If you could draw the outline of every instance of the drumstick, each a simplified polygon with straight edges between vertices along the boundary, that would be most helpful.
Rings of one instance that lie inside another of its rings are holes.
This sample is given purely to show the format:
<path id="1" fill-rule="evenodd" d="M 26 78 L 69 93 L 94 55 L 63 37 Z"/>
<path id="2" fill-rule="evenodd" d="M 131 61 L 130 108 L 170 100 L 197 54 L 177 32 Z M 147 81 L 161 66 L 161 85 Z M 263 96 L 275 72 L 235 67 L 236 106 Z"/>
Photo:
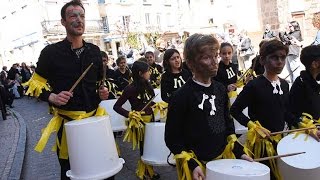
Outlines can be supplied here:
<path id="1" fill-rule="evenodd" d="M 288 130 L 281 131 L 270 133 L 270 135 L 276 135 L 286 133 L 296 132 L 301 131 L 312 129 L 318 128 L 316 127 L 309 127 L 307 128 L 302 128 L 298 129 Z"/>
<path id="2" fill-rule="evenodd" d="M 299 67 L 299 66 L 296 68 L 283 79 L 286 79 L 294 73 Z"/>
<path id="3" fill-rule="evenodd" d="M 255 162 L 258 162 L 272 159 L 285 157 L 297 155 L 307 153 L 305 152 L 298 152 L 296 153 L 290 153 L 281 155 L 266 157 L 262 158 L 254 159 Z"/>
<path id="4" fill-rule="evenodd" d="M 106 82 L 106 76 L 107 66 L 104 62 L 103 64 L 103 76 L 101 85 L 105 86 L 106 85 L 105 80 Z"/>
<path id="5" fill-rule="evenodd" d="M 154 99 L 158 94 L 156 94 L 143 108 L 140 112 L 144 111 L 145 107 L 146 109 L 147 107 Z"/>
<path id="6" fill-rule="evenodd" d="M 89 70 L 92 66 L 93 64 L 92 62 L 87 68 L 78 79 L 73 85 L 69 91 L 70 92 L 72 92 L 79 83 Z"/>

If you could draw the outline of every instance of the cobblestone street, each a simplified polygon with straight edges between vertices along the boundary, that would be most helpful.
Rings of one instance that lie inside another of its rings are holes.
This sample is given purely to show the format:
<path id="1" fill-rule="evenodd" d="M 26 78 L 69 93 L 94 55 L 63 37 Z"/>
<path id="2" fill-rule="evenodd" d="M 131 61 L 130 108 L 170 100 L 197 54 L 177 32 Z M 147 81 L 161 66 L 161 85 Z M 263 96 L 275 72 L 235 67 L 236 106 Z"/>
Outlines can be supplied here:
<path id="1" fill-rule="evenodd" d="M 42 153 L 38 153 L 35 151 L 33 149 L 40 137 L 41 133 L 41 129 L 45 127 L 49 121 L 52 116 L 48 114 L 48 105 L 44 102 L 39 102 L 35 99 L 30 99 L 25 97 L 22 99 L 15 100 L 14 105 L 15 106 L 14 110 L 20 114 L 25 121 L 27 128 L 27 139 L 26 144 L 25 155 L 22 172 L 21 173 L 21 179 L 32 180 L 38 179 L 41 180 L 55 180 L 60 179 L 60 166 L 57 159 L 56 153 L 51 151 L 51 147 L 53 146 L 55 138 L 55 134 L 51 137 L 46 147 Z M 138 150 L 133 151 L 131 144 L 122 142 L 122 138 L 117 138 L 116 140 L 119 145 L 121 151 L 121 155 L 125 162 L 123 169 L 117 174 L 115 179 L 120 180 L 133 180 L 137 179 L 135 175 L 135 171 L 139 153 Z M 156 167 L 155 170 L 161 175 L 161 179 L 168 180 L 173 180 L 177 179 L 176 172 L 175 168 L 167 166 L 168 167 Z"/>

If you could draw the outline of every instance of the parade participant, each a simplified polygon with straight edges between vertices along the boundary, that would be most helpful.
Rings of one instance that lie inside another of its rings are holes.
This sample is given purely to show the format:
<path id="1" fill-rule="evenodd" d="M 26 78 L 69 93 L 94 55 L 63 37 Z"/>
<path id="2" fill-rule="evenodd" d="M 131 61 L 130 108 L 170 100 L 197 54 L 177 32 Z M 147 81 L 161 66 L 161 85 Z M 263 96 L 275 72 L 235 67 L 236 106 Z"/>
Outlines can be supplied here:
<path id="1" fill-rule="evenodd" d="M 118 89 L 117 90 L 121 92 L 123 91 L 126 86 L 130 83 L 131 79 L 131 72 L 127 66 L 126 56 L 121 56 L 117 58 L 116 63 L 118 67 L 117 71 L 116 69 L 114 75 L 116 79 L 116 84 Z"/>
<path id="2" fill-rule="evenodd" d="M 269 40 L 270 39 L 276 38 L 277 36 L 276 32 L 275 32 L 271 29 L 271 25 L 270 24 L 266 24 L 265 31 L 262 38 L 263 39 Z"/>
<path id="3" fill-rule="evenodd" d="M 108 89 L 109 91 L 109 95 L 108 99 L 115 99 L 117 95 L 117 87 L 115 83 L 116 83 L 115 78 L 115 74 L 114 70 L 109 67 L 109 59 L 107 54 L 103 51 L 101 51 L 100 54 L 101 54 L 103 63 L 105 70 L 104 70 L 106 74 L 105 75 L 105 85 Z"/>
<path id="4" fill-rule="evenodd" d="M 46 46 L 41 52 L 35 72 L 32 77 L 25 85 L 29 86 L 27 93 L 28 94 L 38 97 L 42 100 L 48 102 L 54 106 L 54 116 L 44 130 L 43 134 L 34 150 L 40 152 L 43 150 L 50 135 L 53 131 L 57 131 L 57 152 L 61 169 L 61 179 L 69 179 L 66 175 L 66 171 L 70 170 L 70 165 L 68 156 L 65 131 L 62 125 L 70 120 L 77 120 L 92 116 L 105 115 L 104 110 L 98 106 L 100 101 L 108 98 L 108 89 L 102 86 L 98 87 L 96 83 L 102 79 L 102 69 L 103 67 L 100 53 L 100 49 L 96 46 L 83 40 L 83 35 L 85 28 L 85 10 L 80 1 L 72 0 L 64 5 L 61 10 L 61 24 L 66 28 L 67 37 L 62 41 Z M 93 64 L 91 68 L 71 93 L 69 91 L 73 85 L 90 64 Z M 57 123 L 61 125 L 57 127 Z"/>
<path id="5" fill-rule="evenodd" d="M 140 148 L 140 156 L 144 155 L 143 154 L 143 144 L 144 134 L 139 132 L 144 131 L 144 124 L 149 122 L 154 121 L 153 112 L 151 107 L 153 103 L 148 104 L 151 99 L 155 96 L 153 89 L 149 81 L 150 77 L 149 65 L 145 62 L 141 61 L 136 61 L 133 63 L 132 70 L 133 82 L 126 87 L 114 106 L 114 110 L 118 113 L 127 118 L 129 118 L 129 125 L 125 135 L 125 140 L 132 141 L 133 143 L 133 149 L 137 146 Z M 160 175 L 154 172 L 152 166 L 144 164 L 141 159 L 139 159 L 136 173 L 139 178 L 142 179 L 147 177 L 153 179 L 159 179 Z M 131 110 L 130 112 L 126 110 L 121 106 L 128 100 L 131 105 Z M 135 125 L 139 125 L 136 127 L 131 127 L 137 129 L 130 129 L 130 127 Z M 131 132 L 138 132 L 132 136 Z M 148 106 L 141 112 L 146 105 Z M 132 137 L 134 139 L 126 139 Z"/>
<path id="6" fill-rule="evenodd" d="M 318 30 L 314 41 L 312 44 L 313 45 L 319 45 L 320 43 L 320 12 L 316 12 L 318 13 L 314 13 L 312 21 L 313 26 Z"/>
<path id="7" fill-rule="evenodd" d="M 182 180 L 182 173 L 187 180 L 192 179 L 196 180 L 201 179 L 205 179 L 204 172 L 204 163 L 215 159 L 224 158 L 231 158 L 240 157 L 251 160 L 248 156 L 243 154 L 241 146 L 237 143 L 233 144 L 236 140 L 233 121 L 229 115 L 228 104 L 228 99 L 226 89 L 222 84 L 212 79 L 216 74 L 218 70 L 218 55 L 219 45 L 217 40 L 211 35 L 194 34 L 186 40 L 184 51 L 184 57 L 193 74 L 193 78 L 189 79 L 186 84 L 176 91 L 171 98 L 167 118 L 165 132 L 165 141 L 167 146 L 175 156 L 177 165 L 178 178 Z M 184 167 L 181 173 L 180 167 Z M 227 147 L 231 148 L 226 151 Z M 236 151 L 233 154 L 232 150 Z"/>
<path id="8" fill-rule="evenodd" d="M 233 49 L 232 44 L 224 42 L 226 43 L 221 43 L 220 47 L 220 51 L 219 54 L 221 58 L 221 61 L 219 62 L 219 66 L 217 74 L 214 78 L 217 81 L 221 83 L 227 88 L 228 92 L 233 91 L 235 91 L 237 87 L 235 83 L 237 82 L 238 66 L 232 63 L 231 61 L 233 53 Z"/>
<path id="9" fill-rule="evenodd" d="M 168 103 L 170 101 L 172 94 L 184 84 L 185 84 L 187 80 L 191 77 L 191 74 L 186 70 L 182 68 L 182 59 L 181 59 L 179 51 L 175 49 L 169 49 L 167 50 L 166 50 L 164 55 L 163 58 L 163 63 L 165 70 L 165 71 L 161 78 L 161 87 L 160 85 L 161 91 L 161 96 L 162 100 Z"/>
<path id="10" fill-rule="evenodd" d="M 241 92 L 231 107 L 231 115 L 243 125 L 248 126 L 249 130 L 248 134 L 250 134 L 252 129 L 259 128 L 263 132 L 262 137 L 269 137 L 270 132 L 281 131 L 285 129 L 285 122 L 287 122 L 289 126 L 297 126 L 298 120 L 291 115 L 287 109 L 287 103 L 289 92 L 289 86 L 286 81 L 278 77 L 283 69 L 288 51 L 288 47 L 284 45 L 281 41 L 275 40 L 271 40 L 264 43 L 260 49 L 260 63 L 264 66 L 265 70 L 263 75 L 259 76 L 248 83 Z M 257 153 L 259 149 L 254 149 L 255 158 L 274 155 L 275 151 L 271 143 L 274 145 L 281 139 L 281 136 L 272 136 L 270 143 L 266 141 L 260 141 L 266 144 L 267 151 L 264 153 Z M 271 179 L 280 179 L 281 177 L 275 165 L 276 161 L 264 161 L 271 169 Z M 248 117 L 241 112 L 248 106 Z M 251 136 L 248 135 L 248 140 L 251 140 Z M 256 143 L 260 143 L 258 139 Z M 254 121 L 260 121 L 258 122 L 252 122 Z M 251 141 L 251 143 L 255 143 Z"/>
<path id="11" fill-rule="evenodd" d="M 161 75 L 163 72 L 162 67 L 159 65 L 155 63 L 155 56 L 153 52 L 149 51 L 148 50 L 145 54 L 145 58 L 147 59 L 147 63 L 149 64 L 151 73 L 150 79 L 151 85 L 152 83 L 153 88 L 157 88 L 160 84 Z"/>
<path id="12" fill-rule="evenodd" d="M 320 45 L 312 45 L 306 47 L 302 49 L 300 58 L 302 63 L 306 69 L 305 71 L 301 71 L 300 76 L 296 79 L 291 88 L 289 98 L 290 102 L 289 104 L 290 110 L 295 116 L 299 118 L 303 113 L 307 113 L 317 120 L 320 118 L 320 86 L 318 82 L 316 82 L 320 80 Z"/>

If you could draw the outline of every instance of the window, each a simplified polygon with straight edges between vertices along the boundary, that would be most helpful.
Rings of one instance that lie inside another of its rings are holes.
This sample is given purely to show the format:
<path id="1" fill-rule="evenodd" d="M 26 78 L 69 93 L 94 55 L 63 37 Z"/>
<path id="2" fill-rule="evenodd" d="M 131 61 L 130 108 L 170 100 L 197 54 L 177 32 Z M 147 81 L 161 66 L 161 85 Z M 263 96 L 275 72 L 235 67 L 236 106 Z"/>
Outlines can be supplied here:
<path id="1" fill-rule="evenodd" d="M 161 13 L 157 13 L 157 25 L 161 25 Z"/>
<path id="2" fill-rule="evenodd" d="M 208 22 L 209 22 L 210 26 L 211 25 L 213 24 L 213 18 L 210 18 Z"/>
<path id="3" fill-rule="evenodd" d="M 129 30 L 130 16 L 122 16 L 123 24 L 125 30 L 128 31 L 129 31 Z"/>
<path id="4" fill-rule="evenodd" d="M 145 13 L 145 21 L 147 25 L 150 25 L 150 13 Z"/>

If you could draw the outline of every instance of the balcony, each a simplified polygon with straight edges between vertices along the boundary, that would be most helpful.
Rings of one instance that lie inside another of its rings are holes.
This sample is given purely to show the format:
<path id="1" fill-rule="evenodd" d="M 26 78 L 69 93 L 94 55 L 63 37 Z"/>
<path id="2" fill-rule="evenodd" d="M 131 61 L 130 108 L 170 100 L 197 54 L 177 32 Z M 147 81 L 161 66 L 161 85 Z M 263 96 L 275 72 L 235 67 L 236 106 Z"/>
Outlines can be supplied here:
<path id="1" fill-rule="evenodd" d="M 61 24 L 60 20 L 53 20 L 51 21 L 45 21 L 41 22 L 43 35 L 46 36 L 63 35 L 67 34 L 66 33 L 64 26 Z M 103 34 L 108 32 L 108 25 L 104 25 L 103 21 L 101 20 L 86 20 L 86 24 L 85 33 L 88 34 L 97 33 L 101 33 Z"/>

